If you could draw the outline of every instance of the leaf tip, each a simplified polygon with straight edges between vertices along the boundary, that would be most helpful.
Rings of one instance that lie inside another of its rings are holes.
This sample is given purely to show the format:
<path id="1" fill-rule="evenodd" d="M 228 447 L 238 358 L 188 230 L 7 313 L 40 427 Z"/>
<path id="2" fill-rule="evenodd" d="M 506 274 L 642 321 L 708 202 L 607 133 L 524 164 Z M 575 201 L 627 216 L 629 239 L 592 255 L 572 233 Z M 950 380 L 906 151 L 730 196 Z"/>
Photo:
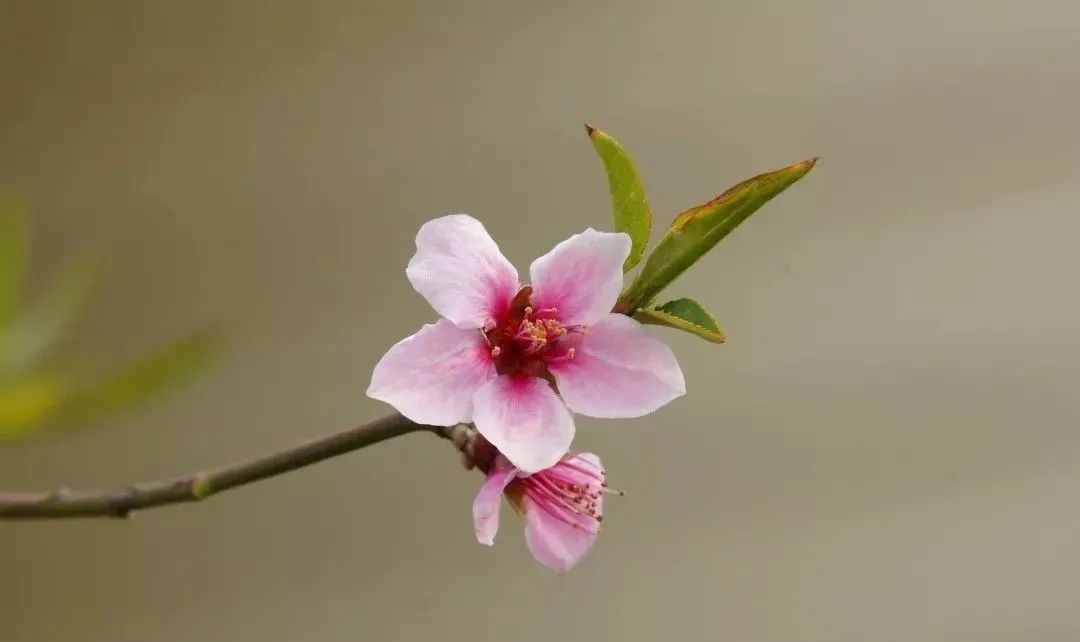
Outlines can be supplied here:
<path id="1" fill-rule="evenodd" d="M 596 130 L 597 129 L 587 122 L 583 124 L 584 126 L 586 134 L 591 138 Z"/>
<path id="2" fill-rule="evenodd" d="M 815 167 L 821 156 L 814 156 L 792 166 L 792 169 L 803 174 L 807 173 Z"/>

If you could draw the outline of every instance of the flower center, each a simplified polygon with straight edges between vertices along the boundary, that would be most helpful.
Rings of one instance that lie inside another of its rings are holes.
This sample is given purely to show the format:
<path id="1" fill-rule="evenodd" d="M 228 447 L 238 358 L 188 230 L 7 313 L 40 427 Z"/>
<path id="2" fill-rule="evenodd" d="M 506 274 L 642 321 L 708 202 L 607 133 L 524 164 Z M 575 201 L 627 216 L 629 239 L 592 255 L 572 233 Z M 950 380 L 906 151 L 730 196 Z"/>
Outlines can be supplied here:
<path id="1" fill-rule="evenodd" d="M 574 358 L 576 340 L 587 332 L 586 326 L 564 327 L 559 320 L 559 311 L 554 308 L 536 310 L 528 303 L 533 289 L 526 285 L 516 295 L 505 318 L 493 328 L 484 333 L 499 374 L 535 376 L 550 379 L 546 364 L 556 361 Z"/>

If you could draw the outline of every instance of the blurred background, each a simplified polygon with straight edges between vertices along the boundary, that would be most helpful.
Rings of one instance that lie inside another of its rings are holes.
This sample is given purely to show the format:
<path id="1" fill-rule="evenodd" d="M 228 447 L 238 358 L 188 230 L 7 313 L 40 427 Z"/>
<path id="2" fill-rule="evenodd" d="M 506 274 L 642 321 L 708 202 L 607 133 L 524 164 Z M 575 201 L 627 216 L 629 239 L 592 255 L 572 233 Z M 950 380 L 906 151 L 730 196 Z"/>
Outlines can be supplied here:
<path id="1" fill-rule="evenodd" d="M 586 119 L 616 136 L 634 155 L 661 228 L 676 214 L 752 174 L 821 154 L 816 170 L 766 207 L 667 291 L 697 297 L 716 314 L 730 341 L 721 347 L 663 328 L 687 375 L 690 394 L 656 414 L 634 421 L 579 420 L 578 448 L 598 451 L 625 497 L 609 501 L 604 533 L 592 555 L 568 575 L 558 577 L 530 559 L 512 515 L 492 550 L 475 543 L 469 509 L 480 475 L 464 472 L 448 444 L 426 435 L 410 436 L 197 504 L 141 513 L 129 522 L 0 523 L 0 639 L 21 642 L 487 640 L 1074 640 L 1079 636 L 1080 438 L 1077 408 L 1080 306 L 1076 297 L 1080 137 L 1080 13 L 1072 0 L 910 2 L 813 1 L 591 2 L 36 2 L 0 1 L 0 183 L 22 188 L 31 203 L 31 291 L 55 264 L 86 248 L 105 258 L 106 278 L 72 349 L 105 369 L 207 321 L 225 328 L 230 349 L 210 371 L 167 400 L 105 420 L 0 442 L 0 488 L 93 487 L 171 475 L 247 457 L 376 418 L 389 408 L 364 396 L 371 368 L 387 347 L 433 317 L 403 277 L 416 228 L 435 215 L 466 210 L 481 219 L 519 269 L 574 231 L 610 225 L 604 172 L 581 128 Z"/>

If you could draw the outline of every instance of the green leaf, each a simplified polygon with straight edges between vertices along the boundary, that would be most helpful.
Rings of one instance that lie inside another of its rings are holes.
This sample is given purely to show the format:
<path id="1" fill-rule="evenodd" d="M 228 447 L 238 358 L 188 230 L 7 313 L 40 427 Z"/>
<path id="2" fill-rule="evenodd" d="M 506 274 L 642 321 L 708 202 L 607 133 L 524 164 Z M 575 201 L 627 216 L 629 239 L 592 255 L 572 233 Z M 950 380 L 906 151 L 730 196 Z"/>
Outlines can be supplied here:
<path id="1" fill-rule="evenodd" d="M 633 317 L 642 323 L 660 325 L 675 328 L 691 333 L 713 343 L 721 343 L 725 342 L 725 336 L 713 316 L 706 311 L 696 300 L 688 298 L 680 298 L 663 304 L 655 308 L 644 308 L 638 311 Z"/>
<path id="2" fill-rule="evenodd" d="M 651 229 L 652 214 L 646 199 L 644 188 L 627 152 L 614 138 L 586 123 L 585 128 L 606 170 L 613 207 L 615 231 L 629 234 L 632 242 L 631 250 L 623 266 L 624 272 L 629 271 L 641 260 L 648 242 Z"/>
<path id="3" fill-rule="evenodd" d="M 649 256 L 641 272 L 620 298 L 616 310 L 632 313 L 652 301 L 662 290 L 764 204 L 801 178 L 813 168 L 817 157 L 778 170 L 756 176 L 736 185 L 710 201 L 680 214 Z"/>
<path id="4" fill-rule="evenodd" d="M 127 365 L 108 377 L 73 390 L 60 400 L 54 418 L 65 420 L 86 420 L 140 403 L 185 381 L 208 364 L 221 348 L 220 336 L 209 330 L 202 330 L 181 338 L 150 355 Z"/>
<path id="5" fill-rule="evenodd" d="M 62 394 L 63 382 L 58 378 L 42 375 L 34 375 L 10 382 L 0 387 L 0 438 L 15 437 L 34 428 L 48 418 L 55 408 Z"/>
<path id="6" fill-rule="evenodd" d="M 0 327 L 0 378 L 16 376 L 32 368 L 42 359 L 46 352 L 66 337 L 86 308 L 97 281 L 97 273 L 85 262 L 72 262 L 56 276 L 40 299 L 13 319 L 6 328 Z"/>
<path id="7" fill-rule="evenodd" d="M 26 233 L 27 222 L 26 205 L 22 198 L 14 195 L 0 192 L 0 329 L 8 323 L 18 307 L 26 265 L 27 244 Z"/>

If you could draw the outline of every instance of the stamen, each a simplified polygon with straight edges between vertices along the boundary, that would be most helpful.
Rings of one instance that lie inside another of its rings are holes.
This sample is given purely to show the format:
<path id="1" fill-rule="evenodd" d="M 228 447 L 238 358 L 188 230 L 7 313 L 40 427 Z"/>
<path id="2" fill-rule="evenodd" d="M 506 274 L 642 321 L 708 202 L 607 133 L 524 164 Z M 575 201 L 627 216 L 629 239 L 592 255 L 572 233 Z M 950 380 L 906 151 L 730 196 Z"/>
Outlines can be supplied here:
<path id="1" fill-rule="evenodd" d="M 587 522 L 584 524 L 569 517 L 561 511 L 557 510 L 555 506 L 543 501 L 535 501 L 534 504 L 538 506 L 547 513 L 568 526 L 594 534 L 599 532 L 599 524 L 597 520 L 593 523 Z"/>
<path id="2" fill-rule="evenodd" d="M 560 507 L 577 515 L 586 516 L 586 513 L 568 499 L 547 486 L 539 484 L 534 484 L 531 489 L 535 497 L 544 499 L 552 505 Z"/>
<path id="3" fill-rule="evenodd" d="M 501 353 L 501 347 L 497 346 L 491 350 L 491 356 L 494 358 L 498 358 Z"/>
<path id="4" fill-rule="evenodd" d="M 626 493 L 622 490 L 609 488 L 605 484 L 601 489 L 601 493 L 621 496 L 625 496 Z"/>
<path id="5" fill-rule="evenodd" d="M 542 491 L 543 495 L 550 496 L 558 502 L 573 512 L 582 516 L 595 518 L 597 514 L 597 502 L 602 494 L 591 487 L 573 484 L 561 486 L 545 476 L 534 479 L 536 484 L 532 489 Z"/>
<path id="6" fill-rule="evenodd" d="M 557 338 L 566 334 L 568 331 L 555 320 L 547 319 L 539 321 L 539 324 L 543 329 L 546 334 L 551 335 Z"/>
<path id="7" fill-rule="evenodd" d="M 579 496 L 571 485 L 561 485 L 556 483 L 546 475 L 540 475 L 533 481 L 537 486 L 548 489 L 552 494 L 565 500 L 576 507 Z"/>
<path id="8" fill-rule="evenodd" d="M 574 348 L 569 348 L 566 353 L 558 356 L 550 357 L 546 359 L 547 363 L 556 363 L 573 359 L 574 358 L 575 350 Z"/>

